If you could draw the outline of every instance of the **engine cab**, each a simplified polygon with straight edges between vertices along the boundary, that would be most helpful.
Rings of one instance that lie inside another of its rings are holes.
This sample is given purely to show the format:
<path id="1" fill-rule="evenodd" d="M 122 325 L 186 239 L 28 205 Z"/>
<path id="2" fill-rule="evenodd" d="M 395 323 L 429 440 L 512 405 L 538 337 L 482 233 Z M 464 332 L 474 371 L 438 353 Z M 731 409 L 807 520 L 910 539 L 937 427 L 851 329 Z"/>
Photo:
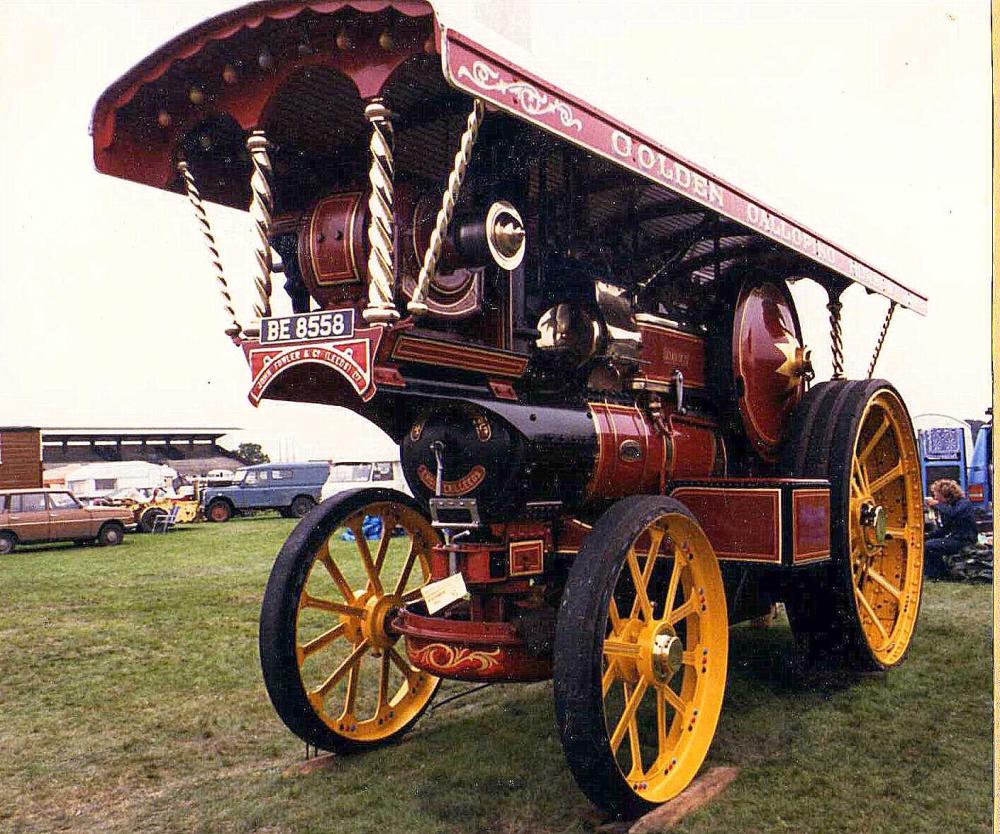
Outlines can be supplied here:
<path id="1" fill-rule="evenodd" d="M 244 350 L 253 380 L 251 402 L 269 398 L 347 406 L 369 418 L 399 442 L 408 487 L 448 540 L 439 548 L 446 575 L 462 570 L 471 587 L 486 581 L 485 602 L 472 604 L 473 619 L 486 611 L 505 620 L 497 582 L 512 582 L 515 597 L 576 549 L 587 528 L 613 500 L 636 494 L 661 495 L 693 483 L 780 479 L 788 423 L 813 374 L 787 282 L 809 277 L 830 292 L 835 354 L 839 337 L 839 295 L 851 280 L 885 292 L 896 302 L 919 307 L 922 299 L 800 227 L 579 100 L 521 71 L 439 22 L 426 2 L 395 0 L 389 3 L 266 4 L 221 15 L 173 40 L 108 89 L 96 106 L 92 129 L 99 170 L 187 195 L 194 208 L 232 324 L 226 333 Z M 257 246 L 256 299 L 250 321 L 240 323 L 215 242 L 205 202 L 248 209 Z M 273 316 L 271 300 L 283 291 L 293 315 Z M 511 554 L 521 541 L 534 548 L 517 571 Z M 502 571 L 494 555 L 509 556 Z"/>
<path id="2" fill-rule="evenodd" d="M 170 41 L 110 87 L 97 102 L 92 125 L 95 161 L 102 172 L 187 196 L 207 248 L 232 339 L 248 359 L 251 403 L 274 399 L 343 406 L 364 415 L 396 440 L 411 496 L 378 487 L 329 500 L 304 517 L 275 561 L 261 615 L 261 660 L 268 692 L 285 724 L 308 743 L 341 751 L 397 738 L 420 716 L 443 677 L 483 681 L 534 681 L 555 675 L 556 707 L 568 759 L 584 792 L 617 814 L 671 799 L 690 782 L 707 752 L 723 697 L 729 623 L 763 615 L 782 598 L 809 641 L 848 640 L 869 666 L 894 666 L 904 655 L 919 609 L 922 519 L 912 431 L 903 401 L 888 383 L 870 378 L 895 306 L 925 311 L 925 298 L 626 125 L 442 23 L 425 0 L 265 0 L 215 17 Z M 840 294 L 855 283 L 891 302 L 866 381 L 844 380 Z M 240 310 L 220 257 L 206 202 L 248 210 L 256 251 L 253 310 Z M 788 284 L 806 278 L 827 290 L 834 379 L 808 391 L 813 369 Z M 648 691 L 658 754 L 643 763 L 633 716 Z M 623 710 L 612 720 L 606 700 L 613 690 Z M 368 541 L 372 518 L 382 522 L 378 540 Z"/>

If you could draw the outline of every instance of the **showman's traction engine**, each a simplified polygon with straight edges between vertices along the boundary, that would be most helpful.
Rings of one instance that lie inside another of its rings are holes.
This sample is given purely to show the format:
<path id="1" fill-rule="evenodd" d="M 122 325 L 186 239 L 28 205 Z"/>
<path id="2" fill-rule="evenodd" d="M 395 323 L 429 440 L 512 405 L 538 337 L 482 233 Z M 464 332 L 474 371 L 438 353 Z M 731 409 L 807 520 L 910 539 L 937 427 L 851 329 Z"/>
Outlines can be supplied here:
<path id="1" fill-rule="evenodd" d="M 280 551 L 267 586 L 260 623 L 261 664 L 268 693 L 282 721 L 306 743 L 341 753 L 389 742 L 407 731 L 430 703 L 442 678 L 484 682 L 554 680 L 556 715 L 569 766 L 586 796 L 613 814 L 631 816 L 677 795 L 696 776 L 711 743 L 723 701 L 730 624 L 763 615 L 783 600 L 804 659 L 854 669 L 888 669 L 903 660 L 920 605 L 923 537 L 919 464 L 908 410 L 890 383 L 870 378 L 895 307 L 925 312 L 927 299 L 626 125 L 443 24 L 425 0 L 265 0 L 215 17 L 169 42 L 112 85 L 97 102 L 92 128 L 98 170 L 189 197 L 223 298 L 227 334 L 247 357 L 251 397 L 343 406 L 363 415 L 397 441 L 410 494 L 376 488 L 341 493 L 304 516 Z M 242 321 L 222 266 L 205 202 L 250 210 L 258 264 L 253 315 Z M 844 379 L 840 295 L 854 283 L 886 298 L 890 307 L 866 380 Z M 827 291 L 834 378 L 817 385 L 788 284 L 808 278 Z"/>

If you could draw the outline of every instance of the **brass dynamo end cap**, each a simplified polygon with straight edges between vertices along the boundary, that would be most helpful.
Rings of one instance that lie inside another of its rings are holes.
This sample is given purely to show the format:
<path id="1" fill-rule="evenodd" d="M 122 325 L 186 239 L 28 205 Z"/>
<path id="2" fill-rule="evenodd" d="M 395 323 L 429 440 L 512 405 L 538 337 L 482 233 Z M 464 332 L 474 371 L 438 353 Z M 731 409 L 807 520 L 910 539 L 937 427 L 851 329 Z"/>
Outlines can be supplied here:
<path id="1" fill-rule="evenodd" d="M 497 201 L 492 204 L 488 211 L 485 224 L 488 248 L 497 265 L 506 270 L 516 269 L 522 262 L 526 251 L 526 234 L 523 220 L 513 205 L 505 201 Z"/>

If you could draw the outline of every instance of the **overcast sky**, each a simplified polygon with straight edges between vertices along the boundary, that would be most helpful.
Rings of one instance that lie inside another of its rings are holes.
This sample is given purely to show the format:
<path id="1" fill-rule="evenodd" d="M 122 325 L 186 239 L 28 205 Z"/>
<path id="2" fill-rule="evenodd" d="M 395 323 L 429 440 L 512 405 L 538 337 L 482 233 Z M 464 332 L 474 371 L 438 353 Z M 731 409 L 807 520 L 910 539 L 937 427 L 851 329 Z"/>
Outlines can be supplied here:
<path id="1" fill-rule="evenodd" d="M 929 317 L 897 313 L 878 371 L 898 384 L 914 413 L 932 411 L 979 418 L 990 398 L 990 10 L 988 2 L 722 2 L 483 0 L 440 0 L 441 16 L 463 30 L 489 25 L 518 43 L 473 31 L 603 108 L 931 297 Z M 219 1 L 32 3 L 7 0 L 0 8 L 0 76 L 5 80 L 0 109 L 4 178 L 0 299 L 0 424 L 55 426 L 239 426 L 280 454 L 299 458 L 374 452 L 383 442 L 342 410 L 270 402 L 254 410 L 245 399 L 250 380 L 242 355 L 221 334 L 225 324 L 208 264 L 184 199 L 96 174 L 87 129 L 92 104 L 107 85 L 168 38 L 233 4 Z M 857 288 L 844 297 L 848 374 L 864 375 L 887 303 Z M 213 212 L 228 272 L 243 310 L 249 310 L 253 264 L 246 214 L 216 208 Z M 830 372 L 823 292 L 805 282 L 794 289 L 821 378 Z"/>

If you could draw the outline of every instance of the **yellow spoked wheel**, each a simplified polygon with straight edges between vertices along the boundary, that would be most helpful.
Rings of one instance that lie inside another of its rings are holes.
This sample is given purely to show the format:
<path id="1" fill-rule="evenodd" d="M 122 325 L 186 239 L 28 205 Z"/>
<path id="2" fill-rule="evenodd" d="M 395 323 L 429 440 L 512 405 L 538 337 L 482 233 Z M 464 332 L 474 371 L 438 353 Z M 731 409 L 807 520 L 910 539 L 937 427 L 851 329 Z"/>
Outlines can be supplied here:
<path id="1" fill-rule="evenodd" d="M 831 481 L 831 565 L 809 573 L 787 603 L 791 624 L 813 659 L 863 669 L 884 669 L 899 664 L 910 644 L 918 616 L 922 589 L 923 555 L 922 489 L 918 453 L 909 415 L 896 390 L 882 380 L 835 381 L 814 387 L 803 401 L 792 454 L 793 474 L 824 477 Z"/>
<path id="2" fill-rule="evenodd" d="M 567 582 L 557 626 L 554 684 L 557 718 L 568 763 L 580 787 L 594 803 L 619 816 L 633 816 L 674 797 L 691 782 L 703 762 L 715 733 L 725 690 L 728 647 L 728 614 L 720 571 L 712 547 L 691 514 L 675 499 L 642 495 L 619 502 L 598 521 L 575 560 Z"/>
<path id="3" fill-rule="evenodd" d="M 397 610 L 416 597 L 430 575 L 430 554 L 439 537 L 414 500 L 390 489 L 355 490 L 325 502 L 301 520 L 278 555 L 265 593 L 260 622 L 260 652 L 265 685 L 275 709 L 289 729 L 311 745 L 339 752 L 386 742 L 402 735 L 419 717 L 436 692 L 440 680 L 410 665 L 390 624 Z"/>
<path id="4" fill-rule="evenodd" d="M 882 389 L 869 399 L 862 415 L 852 462 L 849 505 L 850 530 L 849 535 L 852 594 L 864 637 L 875 659 L 883 666 L 895 666 L 908 646 L 916 623 L 922 584 L 923 523 L 921 478 L 918 455 L 908 415 L 895 391 Z"/>

